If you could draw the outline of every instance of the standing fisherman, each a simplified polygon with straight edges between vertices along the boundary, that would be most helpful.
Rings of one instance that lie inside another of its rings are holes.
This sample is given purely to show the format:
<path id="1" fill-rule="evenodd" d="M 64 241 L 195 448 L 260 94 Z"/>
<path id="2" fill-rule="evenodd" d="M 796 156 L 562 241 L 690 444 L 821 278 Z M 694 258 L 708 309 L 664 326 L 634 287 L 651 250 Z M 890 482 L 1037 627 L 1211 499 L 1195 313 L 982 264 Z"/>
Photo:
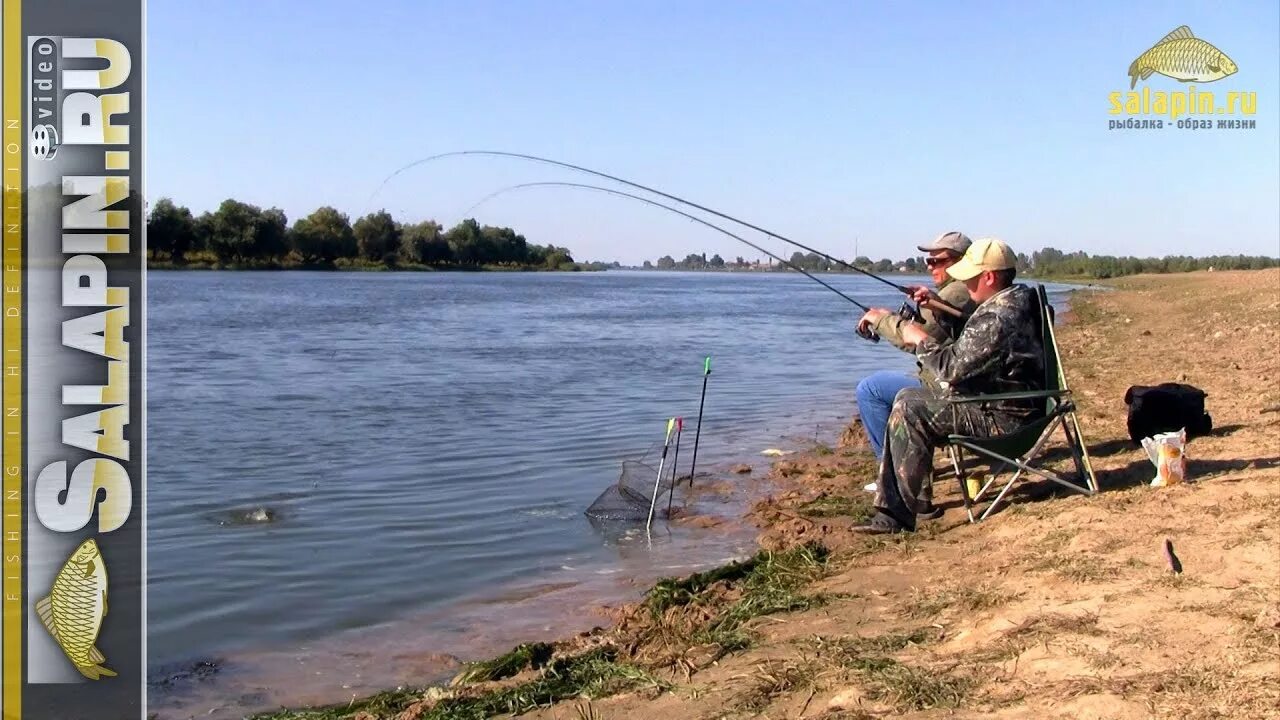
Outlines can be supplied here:
<path id="1" fill-rule="evenodd" d="M 903 339 L 903 329 L 908 326 L 921 327 L 927 336 L 940 343 L 958 337 L 968 317 L 977 306 L 970 297 L 963 283 L 955 281 L 946 270 L 960 260 L 971 245 L 970 239 L 961 232 L 951 231 L 941 235 L 931 244 L 917 247 L 927 254 L 925 262 L 936 287 L 938 296 L 964 313 L 960 318 L 922 306 L 920 314 L 924 320 L 923 324 L 909 320 L 884 308 L 872 308 L 860 320 L 860 329 L 869 329 L 905 352 L 914 353 L 915 345 Z M 877 461 L 882 459 L 886 426 L 895 397 L 900 390 L 919 387 L 935 381 L 924 366 L 917 362 L 919 374 L 914 376 L 892 371 L 878 371 L 867 376 L 857 385 L 856 396 L 861 420 Z M 939 513 L 932 507 L 932 485 L 926 482 L 919 499 L 925 516 L 931 517 Z"/>

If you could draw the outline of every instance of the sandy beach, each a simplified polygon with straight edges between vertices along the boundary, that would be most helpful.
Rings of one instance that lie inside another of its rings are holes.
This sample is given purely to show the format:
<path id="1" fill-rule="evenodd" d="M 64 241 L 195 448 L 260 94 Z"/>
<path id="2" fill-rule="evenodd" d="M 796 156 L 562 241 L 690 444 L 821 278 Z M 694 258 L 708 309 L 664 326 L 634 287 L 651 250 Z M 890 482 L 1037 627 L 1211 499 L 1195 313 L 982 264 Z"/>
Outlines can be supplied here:
<path id="1" fill-rule="evenodd" d="M 331 708 L 290 710 L 259 717 L 278 719 L 420 720 L 518 715 L 530 718 L 1008 718 L 1266 718 L 1280 705 L 1280 527 L 1274 512 L 1280 488 L 1280 270 L 1134 276 L 1106 282 L 1106 289 L 1074 293 L 1057 336 L 1101 491 L 1089 498 L 1036 482 L 1022 484 L 1006 507 L 979 524 L 969 524 L 942 454 L 936 456 L 935 499 L 947 512 L 908 535 L 869 538 L 849 532 L 870 510 L 874 462 L 855 419 L 839 444 L 754 464 L 755 478 L 768 471 L 771 491 L 750 510 L 762 551 L 750 560 L 654 586 L 640 602 L 607 610 L 614 622 L 574 636 L 525 645 L 490 662 L 472 665 L 445 688 L 404 688 Z M 1189 483 L 1150 488 L 1154 467 L 1126 432 L 1126 388 L 1179 381 L 1204 389 L 1215 430 L 1187 444 Z M 1173 546 L 1183 571 L 1171 571 L 1165 545 Z M 1059 445 L 1050 452 L 1065 469 L 1068 457 Z"/>

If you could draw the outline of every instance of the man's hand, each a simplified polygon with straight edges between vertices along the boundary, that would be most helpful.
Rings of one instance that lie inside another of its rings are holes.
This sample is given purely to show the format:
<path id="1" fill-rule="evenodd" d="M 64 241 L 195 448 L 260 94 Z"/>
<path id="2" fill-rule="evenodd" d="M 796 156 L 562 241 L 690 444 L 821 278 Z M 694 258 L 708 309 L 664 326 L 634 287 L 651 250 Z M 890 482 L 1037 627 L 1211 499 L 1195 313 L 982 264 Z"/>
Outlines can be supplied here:
<path id="1" fill-rule="evenodd" d="M 906 286 L 910 293 L 913 300 L 919 304 L 927 306 L 931 300 L 940 300 L 940 297 L 932 289 L 922 286 Z"/>
<path id="2" fill-rule="evenodd" d="M 877 323 L 887 315 L 891 314 L 889 310 L 881 308 L 870 308 L 860 320 L 858 324 L 858 331 L 861 333 L 869 332 Z"/>
<path id="3" fill-rule="evenodd" d="M 933 290 L 929 288 L 921 286 L 906 286 L 911 292 L 911 296 L 914 301 L 918 303 L 920 307 L 943 312 L 957 317 L 961 317 L 960 311 L 952 306 L 944 300 Z"/>
<path id="4" fill-rule="evenodd" d="M 900 329 L 900 336 L 903 343 L 913 346 L 915 346 L 927 339 L 928 335 L 920 324 L 913 323 L 903 323 Z"/>

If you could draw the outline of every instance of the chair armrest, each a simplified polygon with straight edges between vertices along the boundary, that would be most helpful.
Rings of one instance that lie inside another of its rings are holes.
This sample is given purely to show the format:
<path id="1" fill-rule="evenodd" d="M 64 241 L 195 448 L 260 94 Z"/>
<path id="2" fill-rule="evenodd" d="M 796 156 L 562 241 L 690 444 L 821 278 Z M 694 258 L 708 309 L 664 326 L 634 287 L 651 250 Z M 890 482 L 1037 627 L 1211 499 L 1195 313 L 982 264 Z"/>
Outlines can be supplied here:
<path id="1" fill-rule="evenodd" d="M 1040 398 L 1059 397 L 1071 394 L 1066 390 L 1040 390 L 1038 391 L 1023 391 L 972 396 L 950 396 L 945 399 L 951 403 L 995 402 L 1007 400 L 1036 399 Z"/>

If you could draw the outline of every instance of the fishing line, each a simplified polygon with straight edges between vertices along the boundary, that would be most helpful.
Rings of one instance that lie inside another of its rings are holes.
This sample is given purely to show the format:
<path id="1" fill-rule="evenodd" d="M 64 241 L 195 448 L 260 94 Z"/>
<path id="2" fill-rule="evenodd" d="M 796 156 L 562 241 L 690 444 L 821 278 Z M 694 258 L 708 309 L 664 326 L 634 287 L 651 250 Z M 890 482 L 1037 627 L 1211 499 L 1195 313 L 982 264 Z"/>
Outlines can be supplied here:
<path id="1" fill-rule="evenodd" d="M 413 162 L 391 173 L 370 196 L 367 203 L 371 204 L 374 198 L 388 182 L 400 174 L 417 166 L 439 159 L 456 156 L 483 155 L 517 158 L 550 164 L 576 170 L 608 179 L 649 192 L 734 222 L 805 250 L 883 283 L 907 295 L 913 292 L 905 286 L 899 285 L 863 269 L 786 237 L 739 219 L 674 195 L 612 175 L 573 164 L 532 155 L 502 151 L 466 150 L 436 154 Z M 932 299 L 930 304 L 956 316 L 961 316 L 961 311 L 939 299 Z"/>
<path id="2" fill-rule="evenodd" d="M 500 189 L 486 196 L 469 208 L 467 214 L 486 202 L 502 194 L 516 190 L 533 187 L 550 186 L 568 187 L 593 190 L 636 200 L 678 214 L 737 240 L 778 261 L 782 264 L 801 273 L 835 293 L 864 311 L 869 311 L 869 307 L 852 298 L 826 282 L 787 260 L 717 225 L 696 216 L 648 198 L 618 190 L 589 184 L 565 182 L 534 182 L 514 185 Z"/>

